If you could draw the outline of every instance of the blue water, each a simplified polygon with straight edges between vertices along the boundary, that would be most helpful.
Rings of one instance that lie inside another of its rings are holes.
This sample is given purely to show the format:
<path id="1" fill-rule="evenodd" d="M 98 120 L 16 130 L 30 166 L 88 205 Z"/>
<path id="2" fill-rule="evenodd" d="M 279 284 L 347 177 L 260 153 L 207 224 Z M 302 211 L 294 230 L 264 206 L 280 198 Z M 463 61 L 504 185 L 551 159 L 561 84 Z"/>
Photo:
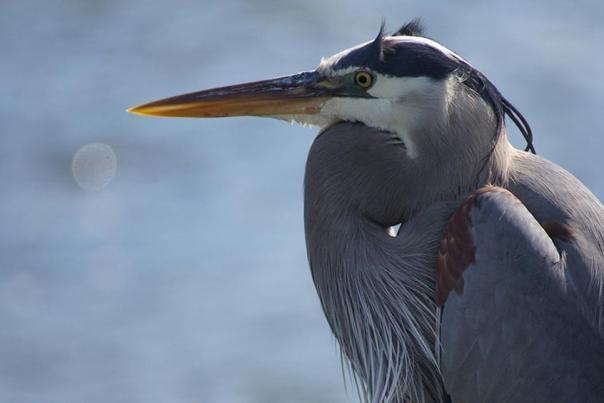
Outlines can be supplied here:
<path id="1" fill-rule="evenodd" d="M 374 36 L 384 15 L 391 30 L 414 16 L 423 16 L 430 34 L 478 66 L 528 118 L 535 132 L 537 151 L 578 175 L 601 199 L 604 195 L 603 161 L 604 65 L 604 4 L 600 1 L 479 2 L 393 1 L 161 1 L 3 1 L 0 10 L 0 299 L 0 402 L 168 402 L 257 403 L 342 402 L 356 399 L 344 391 L 337 349 L 321 312 L 307 268 L 302 224 L 302 182 L 305 157 L 316 130 L 289 126 L 281 122 L 248 118 L 203 121 L 142 118 L 124 113 L 126 107 L 152 99 L 218 85 L 275 76 L 313 68 L 325 56 Z M 92 193 L 83 191 L 72 178 L 70 164 L 74 153 L 84 145 L 99 142 L 111 145 L 118 158 L 117 176 L 103 191 Z"/>

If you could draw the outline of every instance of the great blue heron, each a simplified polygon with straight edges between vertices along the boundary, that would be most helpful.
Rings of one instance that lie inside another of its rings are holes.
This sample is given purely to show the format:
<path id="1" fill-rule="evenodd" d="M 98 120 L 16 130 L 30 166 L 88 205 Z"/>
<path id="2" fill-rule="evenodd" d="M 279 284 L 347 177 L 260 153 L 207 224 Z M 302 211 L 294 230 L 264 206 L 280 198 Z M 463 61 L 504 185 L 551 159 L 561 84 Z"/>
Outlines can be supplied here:
<path id="1" fill-rule="evenodd" d="M 146 115 L 191 117 L 264 116 L 321 126 L 321 131 L 310 149 L 305 172 L 305 233 L 310 267 L 323 310 L 367 402 L 604 402 L 604 208 L 594 195 L 573 176 L 556 165 L 527 151 L 533 151 L 531 131 L 524 118 L 484 75 L 450 49 L 422 35 L 418 22 L 411 22 L 390 36 L 381 31 L 375 39 L 324 59 L 316 70 L 285 77 L 186 94 L 134 107 L 129 111 Z M 513 148 L 508 141 L 504 121 L 506 114 L 519 128 L 529 143 L 525 152 Z M 398 234 L 391 229 L 399 223 Z"/>

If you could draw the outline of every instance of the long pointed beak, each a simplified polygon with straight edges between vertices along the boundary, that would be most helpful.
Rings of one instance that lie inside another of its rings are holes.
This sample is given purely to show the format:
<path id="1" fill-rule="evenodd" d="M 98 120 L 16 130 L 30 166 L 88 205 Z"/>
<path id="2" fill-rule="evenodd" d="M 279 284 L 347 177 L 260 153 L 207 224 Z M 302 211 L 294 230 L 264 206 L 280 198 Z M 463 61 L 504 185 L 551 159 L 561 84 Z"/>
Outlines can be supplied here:
<path id="1" fill-rule="evenodd" d="M 241 116 L 270 116 L 315 114 L 319 112 L 324 102 L 330 98 L 330 84 L 326 81 L 321 81 L 319 74 L 315 72 L 304 72 L 295 75 L 260 81 L 223 87 L 185 94 L 159 100 L 129 108 L 128 112 L 141 115 L 175 117 L 218 117 Z"/>

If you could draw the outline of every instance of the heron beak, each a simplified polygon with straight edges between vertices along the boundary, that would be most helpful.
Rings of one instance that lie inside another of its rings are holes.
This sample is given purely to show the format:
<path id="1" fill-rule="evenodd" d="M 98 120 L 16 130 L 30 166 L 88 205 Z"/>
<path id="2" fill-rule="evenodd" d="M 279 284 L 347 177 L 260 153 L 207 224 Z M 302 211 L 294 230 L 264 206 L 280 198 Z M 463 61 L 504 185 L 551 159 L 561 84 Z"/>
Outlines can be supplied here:
<path id="1" fill-rule="evenodd" d="M 322 80 L 317 72 L 304 72 L 295 75 L 260 81 L 217 88 L 185 94 L 159 100 L 129 108 L 128 112 L 141 115 L 172 117 L 197 117 L 261 116 L 298 115 L 317 114 L 325 101 L 329 99 L 330 83 Z"/>

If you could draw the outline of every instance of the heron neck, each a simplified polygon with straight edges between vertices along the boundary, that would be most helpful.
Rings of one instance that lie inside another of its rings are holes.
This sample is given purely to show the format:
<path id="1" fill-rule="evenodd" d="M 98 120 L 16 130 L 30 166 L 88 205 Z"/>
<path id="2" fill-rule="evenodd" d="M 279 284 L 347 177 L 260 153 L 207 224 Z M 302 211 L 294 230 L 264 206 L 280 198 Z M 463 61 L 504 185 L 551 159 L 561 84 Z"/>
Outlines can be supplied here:
<path id="1" fill-rule="evenodd" d="M 435 343 L 436 306 L 434 296 L 434 261 L 442 227 L 453 206 L 441 203 L 436 203 L 402 225 L 398 237 L 392 237 L 378 224 L 351 209 L 335 210 L 321 207 L 311 189 L 306 189 L 305 208 L 305 223 L 308 256 L 313 279 L 326 317 L 354 376 L 360 379 L 361 393 L 370 401 L 398 402 L 411 401 L 421 402 L 440 401 L 441 379 L 434 351 Z"/>

